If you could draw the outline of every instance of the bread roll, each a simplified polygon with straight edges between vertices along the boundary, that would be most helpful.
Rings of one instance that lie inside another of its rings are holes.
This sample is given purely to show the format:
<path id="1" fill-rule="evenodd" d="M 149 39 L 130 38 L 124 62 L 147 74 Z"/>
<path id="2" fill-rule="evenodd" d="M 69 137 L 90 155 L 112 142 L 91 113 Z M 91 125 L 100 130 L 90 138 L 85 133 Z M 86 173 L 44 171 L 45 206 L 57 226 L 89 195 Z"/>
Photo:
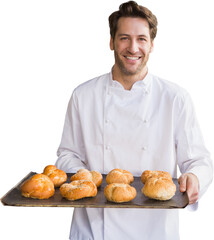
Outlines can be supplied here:
<path id="1" fill-rule="evenodd" d="M 108 201 L 119 203 L 126 202 L 133 200 L 136 196 L 137 192 L 136 193 L 136 189 L 128 184 L 120 183 L 112 183 L 108 185 L 104 188 L 104 194 Z"/>
<path id="2" fill-rule="evenodd" d="M 162 177 L 166 178 L 170 180 L 172 180 L 172 178 L 169 172 L 163 171 L 153 171 L 147 170 L 143 172 L 141 176 L 141 180 L 144 185 L 148 179 L 152 177 L 156 177 L 157 178 Z"/>
<path id="3" fill-rule="evenodd" d="M 77 173 L 72 176 L 70 180 L 72 181 L 79 180 L 89 180 L 94 182 L 97 187 L 99 187 L 101 184 L 103 179 L 102 174 L 96 171 L 90 171 L 86 169 L 81 169 L 77 171 Z"/>
<path id="4" fill-rule="evenodd" d="M 134 177 L 133 176 L 129 171 L 120 169 L 114 169 L 112 170 L 107 174 L 106 179 L 107 184 L 116 183 L 122 183 L 129 184 L 133 182 L 134 181 Z"/>
<path id="5" fill-rule="evenodd" d="M 60 192 L 62 196 L 68 200 L 75 200 L 87 197 L 95 197 L 97 194 L 97 188 L 94 182 L 89 180 L 75 180 L 70 183 L 64 183 L 60 188 Z"/>
<path id="6" fill-rule="evenodd" d="M 47 199 L 54 195 L 54 193 L 55 191 L 53 182 L 51 181 L 49 177 L 43 174 L 36 174 L 31 177 L 31 178 L 26 180 L 25 182 L 21 184 L 20 189 L 23 196 L 26 197 L 40 199 Z"/>
<path id="7" fill-rule="evenodd" d="M 163 177 L 150 177 L 145 183 L 144 187 L 142 189 L 142 193 L 146 196 L 152 199 L 161 200 L 168 200 L 172 198 L 175 194 L 176 190 L 176 186 L 173 182 L 173 181 L 167 178 Z"/>
<path id="8" fill-rule="evenodd" d="M 53 165 L 49 165 L 45 167 L 43 171 L 43 174 L 47 175 L 53 182 L 55 187 L 59 187 L 60 186 L 64 183 L 65 183 L 67 179 L 67 175 L 63 170 L 57 169 L 57 167 Z"/>

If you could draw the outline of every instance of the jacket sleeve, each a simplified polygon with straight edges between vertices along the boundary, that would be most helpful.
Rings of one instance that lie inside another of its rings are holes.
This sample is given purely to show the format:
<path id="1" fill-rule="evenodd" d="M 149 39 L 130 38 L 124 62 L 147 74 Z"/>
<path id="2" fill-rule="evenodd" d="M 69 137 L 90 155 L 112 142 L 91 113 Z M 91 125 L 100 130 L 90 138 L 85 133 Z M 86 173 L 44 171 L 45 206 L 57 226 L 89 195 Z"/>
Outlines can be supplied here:
<path id="1" fill-rule="evenodd" d="M 196 116 L 194 109 L 193 104 L 189 95 L 186 92 L 183 96 L 178 99 L 176 104 L 177 114 L 175 114 L 176 118 L 175 138 L 177 159 L 179 168 L 181 173 L 185 173 L 189 172 L 194 174 L 198 177 L 199 183 L 199 198 L 203 195 L 212 181 L 213 175 L 213 164 L 208 151 L 205 146 L 201 132 L 197 121 Z"/>
<path id="2" fill-rule="evenodd" d="M 58 158 L 56 162 L 56 166 L 60 169 L 61 169 L 68 173 L 76 172 L 78 169 L 82 168 L 86 168 L 85 159 L 85 152 L 83 136 L 81 127 L 81 123 L 79 118 L 79 114 L 77 104 L 77 99 L 76 95 L 74 91 L 69 102 L 66 114 L 64 125 L 61 142 L 59 147 L 57 153 Z"/>

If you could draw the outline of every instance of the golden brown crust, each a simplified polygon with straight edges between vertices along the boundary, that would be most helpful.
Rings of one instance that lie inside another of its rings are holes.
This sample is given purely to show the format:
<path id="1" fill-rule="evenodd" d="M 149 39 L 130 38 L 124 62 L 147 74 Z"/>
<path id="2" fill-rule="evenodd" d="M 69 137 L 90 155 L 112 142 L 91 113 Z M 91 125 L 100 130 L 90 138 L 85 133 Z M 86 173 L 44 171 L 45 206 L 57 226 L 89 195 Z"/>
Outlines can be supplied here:
<path id="1" fill-rule="evenodd" d="M 133 182 L 134 181 L 134 177 L 133 176 L 129 171 L 120 169 L 114 169 L 112 170 L 107 174 L 106 179 L 107 184 L 116 183 L 122 183 L 129 184 Z"/>
<path id="2" fill-rule="evenodd" d="M 123 202 L 127 202 L 132 200 L 135 198 L 137 193 L 135 188 L 129 185 L 130 184 L 118 183 L 112 183 L 108 185 L 104 188 L 104 194 L 108 201 L 120 203 Z"/>
<path id="3" fill-rule="evenodd" d="M 77 171 L 77 173 L 72 176 L 70 180 L 72 181 L 70 182 L 77 180 L 89 180 L 94 182 L 97 187 L 99 187 L 101 184 L 103 179 L 102 174 L 96 171 L 90 171 L 86 169 L 81 169 Z"/>
<path id="4" fill-rule="evenodd" d="M 36 174 L 31 177 L 31 178 L 26 180 L 25 182 L 21 184 L 20 189 L 23 196 L 26 197 L 40 199 L 47 199 L 54 195 L 55 191 L 53 182 L 51 181 L 49 177 L 43 174 Z"/>
<path id="5" fill-rule="evenodd" d="M 75 200 L 87 197 L 95 197 L 97 193 L 97 188 L 94 182 L 89 180 L 75 180 L 70 183 L 64 183 L 60 188 L 60 192 L 62 196 L 68 200 Z"/>
<path id="6" fill-rule="evenodd" d="M 103 179 L 103 178 L 101 174 L 102 173 L 100 173 L 96 171 L 91 171 L 92 176 L 92 180 L 98 188 L 101 184 Z"/>
<path id="7" fill-rule="evenodd" d="M 156 177 L 157 178 L 162 177 L 166 178 L 170 180 L 172 180 L 172 178 L 169 172 L 163 171 L 153 171 L 147 170 L 143 172 L 141 176 L 141 180 L 144 185 L 148 179 L 152 177 Z"/>
<path id="8" fill-rule="evenodd" d="M 57 167 L 53 165 L 49 165 L 45 167 L 43 171 L 43 174 L 47 175 L 53 182 L 55 187 L 59 187 L 60 186 L 64 183 L 65 183 L 67 179 L 67 175 L 63 170 L 57 169 Z"/>
<path id="9" fill-rule="evenodd" d="M 161 200 L 167 200 L 171 199 L 174 195 L 176 191 L 176 186 L 173 182 L 173 181 L 167 178 L 163 177 L 158 177 L 160 178 L 154 177 L 150 177 L 145 183 L 144 187 L 142 189 L 142 193 L 146 196 L 152 199 Z"/>

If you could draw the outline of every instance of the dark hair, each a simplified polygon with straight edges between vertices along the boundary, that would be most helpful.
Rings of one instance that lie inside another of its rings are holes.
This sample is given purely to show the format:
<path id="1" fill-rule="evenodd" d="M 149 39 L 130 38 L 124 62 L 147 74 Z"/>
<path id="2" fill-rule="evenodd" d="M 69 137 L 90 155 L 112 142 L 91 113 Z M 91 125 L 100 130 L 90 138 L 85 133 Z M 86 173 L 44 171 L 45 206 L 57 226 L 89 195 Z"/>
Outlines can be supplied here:
<path id="1" fill-rule="evenodd" d="M 155 36 L 156 38 L 157 30 L 157 24 L 158 24 L 156 16 L 148 9 L 147 8 L 137 4 L 135 1 L 130 1 L 125 3 L 124 3 L 119 6 L 119 11 L 116 11 L 112 13 L 109 17 L 109 24 L 111 37 L 112 37 L 114 40 L 117 29 L 118 22 L 119 18 L 124 17 L 139 17 L 147 20 L 150 30 L 150 34 L 151 40 L 154 40 Z"/>

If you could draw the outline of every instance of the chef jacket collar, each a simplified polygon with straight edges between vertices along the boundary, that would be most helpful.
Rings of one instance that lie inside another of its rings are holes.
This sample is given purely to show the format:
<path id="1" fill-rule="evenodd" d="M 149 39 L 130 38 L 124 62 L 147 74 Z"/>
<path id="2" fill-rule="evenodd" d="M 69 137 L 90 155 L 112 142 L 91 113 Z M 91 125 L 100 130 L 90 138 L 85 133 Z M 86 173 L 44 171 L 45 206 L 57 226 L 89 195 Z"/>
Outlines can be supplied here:
<path id="1" fill-rule="evenodd" d="M 125 90 L 122 84 L 116 80 L 113 80 L 112 70 L 110 73 L 110 87 L 121 89 L 127 91 L 134 91 L 140 89 L 148 89 L 149 86 L 151 81 L 151 74 L 148 72 L 146 76 L 145 76 L 143 80 L 140 80 L 134 83 L 131 89 L 132 90 Z"/>

